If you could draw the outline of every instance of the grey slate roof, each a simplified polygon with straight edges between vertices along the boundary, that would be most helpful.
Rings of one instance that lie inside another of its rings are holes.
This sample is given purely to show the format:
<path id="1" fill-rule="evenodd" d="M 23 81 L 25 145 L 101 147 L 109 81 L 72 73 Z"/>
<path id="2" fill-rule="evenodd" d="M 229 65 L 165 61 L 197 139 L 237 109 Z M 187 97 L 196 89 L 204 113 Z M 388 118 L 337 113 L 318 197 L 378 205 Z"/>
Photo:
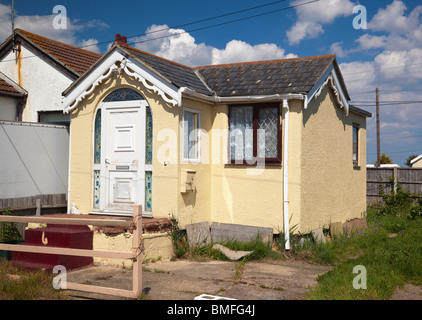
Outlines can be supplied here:
<path id="1" fill-rule="evenodd" d="M 335 59 L 335 55 L 329 55 L 304 58 L 264 61 L 200 67 L 196 68 L 204 79 L 210 88 L 215 91 L 217 95 L 225 97 L 234 96 L 266 95 L 277 94 L 300 93 L 306 93 L 310 91 L 331 64 Z"/>
<path id="2" fill-rule="evenodd" d="M 199 93 L 207 95 L 213 94 L 209 90 L 201 80 L 196 74 L 193 68 L 188 67 L 172 61 L 159 57 L 137 49 L 125 45 L 124 49 L 137 58 L 141 60 L 150 67 L 172 82 L 175 86 L 179 87 L 187 87 L 192 89 Z"/>
<path id="3" fill-rule="evenodd" d="M 192 68 L 142 51 L 128 46 L 124 46 L 125 50 L 158 72 L 178 87 L 187 87 L 205 95 L 211 95 L 216 94 L 223 97 L 238 96 L 251 96 L 296 93 L 308 93 L 321 77 L 327 69 L 335 60 L 335 55 L 317 56 L 313 57 L 238 63 L 232 64 L 203 66 Z"/>

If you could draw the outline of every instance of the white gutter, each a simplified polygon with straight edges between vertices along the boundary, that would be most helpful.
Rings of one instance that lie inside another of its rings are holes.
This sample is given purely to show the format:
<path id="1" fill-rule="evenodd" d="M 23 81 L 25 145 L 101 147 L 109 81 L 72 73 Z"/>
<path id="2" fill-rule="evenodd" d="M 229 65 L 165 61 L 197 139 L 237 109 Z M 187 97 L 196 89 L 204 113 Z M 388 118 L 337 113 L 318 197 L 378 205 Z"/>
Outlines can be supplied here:
<path id="1" fill-rule="evenodd" d="M 289 140 L 289 110 L 288 99 L 283 99 L 283 108 L 285 108 L 284 130 L 283 153 L 283 213 L 283 223 L 284 227 L 285 247 L 286 250 L 290 250 L 290 245 L 289 222 L 289 209 L 288 186 L 288 162 Z"/>
<path id="2" fill-rule="evenodd" d="M 187 96 L 191 98 L 206 101 L 213 103 L 227 103 L 234 102 L 232 103 L 241 102 L 255 102 L 276 101 L 280 101 L 284 99 L 288 99 L 305 100 L 306 95 L 300 94 L 278 94 L 255 96 L 243 96 L 223 97 L 215 95 L 211 96 L 204 95 L 197 92 L 189 88 L 185 87 L 181 87 L 179 90 L 179 106 L 181 106 L 181 100 L 183 96 Z"/>

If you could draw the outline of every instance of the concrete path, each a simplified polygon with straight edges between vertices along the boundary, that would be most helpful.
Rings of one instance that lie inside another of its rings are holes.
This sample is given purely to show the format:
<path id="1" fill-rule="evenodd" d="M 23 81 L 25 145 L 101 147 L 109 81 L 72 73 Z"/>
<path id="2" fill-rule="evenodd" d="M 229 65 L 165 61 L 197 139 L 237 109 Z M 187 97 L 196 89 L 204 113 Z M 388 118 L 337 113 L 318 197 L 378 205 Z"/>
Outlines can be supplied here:
<path id="1" fill-rule="evenodd" d="M 201 294 L 217 295 L 237 299 L 260 300 L 297 299 L 304 299 L 308 288 L 316 285 L 317 276 L 331 270 L 330 266 L 324 266 L 298 261 L 284 261 L 250 262 L 243 264 L 239 262 L 225 262 L 219 261 L 199 262 L 183 260 L 176 261 L 160 261 L 143 265 L 143 286 L 147 299 L 158 300 L 191 300 Z M 130 290 L 132 271 L 116 267 L 94 266 L 89 268 L 68 272 L 68 281 L 74 282 L 106 286 Z M 118 297 L 79 292 L 69 290 L 72 299 L 118 299 Z"/>

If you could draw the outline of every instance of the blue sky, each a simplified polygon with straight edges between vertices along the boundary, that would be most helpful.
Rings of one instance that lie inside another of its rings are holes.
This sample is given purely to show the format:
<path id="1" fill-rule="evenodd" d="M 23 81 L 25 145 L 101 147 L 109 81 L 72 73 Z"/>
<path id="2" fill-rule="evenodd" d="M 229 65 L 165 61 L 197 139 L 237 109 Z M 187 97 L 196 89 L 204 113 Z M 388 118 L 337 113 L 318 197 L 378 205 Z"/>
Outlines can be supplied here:
<path id="1" fill-rule="evenodd" d="M 375 87 L 380 88 L 381 112 L 381 151 L 390 156 L 394 162 L 402 166 L 411 154 L 422 155 L 422 3 L 417 0 L 344 0 L 294 0 L 278 1 L 274 0 L 210 1 L 187 0 L 183 1 L 160 0 L 154 1 L 101 1 L 93 0 L 51 1 L 15 0 L 15 25 L 26 30 L 104 54 L 117 33 L 130 37 L 128 42 L 141 49 L 187 65 L 198 65 L 309 56 L 335 53 L 354 104 L 373 113 L 367 124 L 367 163 L 373 162 L 376 158 L 375 103 Z M 11 0 L 0 0 L 0 42 L 11 34 L 10 11 Z M 53 7 L 60 4 L 66 8 L 67 28 L 58 30 L 53 27 Z M 353 28 L 353 20 L 362 12 L 352 13 L 356 5 L 364 5 L 367 15 L 367 29 L 357 29 Z M 258 6 L 262 7 L 199 23 L 184 25 L 193 22 Z M 226 22 L 244 18 L 244 20 L 231 23 Z"/>

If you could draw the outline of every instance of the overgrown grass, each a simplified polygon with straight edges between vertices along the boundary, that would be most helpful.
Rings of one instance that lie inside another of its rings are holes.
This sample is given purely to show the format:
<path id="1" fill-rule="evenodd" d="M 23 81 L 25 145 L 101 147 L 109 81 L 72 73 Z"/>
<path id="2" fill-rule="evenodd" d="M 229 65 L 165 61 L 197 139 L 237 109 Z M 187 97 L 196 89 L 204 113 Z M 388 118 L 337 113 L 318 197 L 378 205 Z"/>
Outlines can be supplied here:
<path id="1" fill-rule="evenodd" d="M 420 204 L 414 204 L 409 201 L 409 195 L 399 189 L 400 194 L 396 197 L 397 193 L 391 195 L 392 199 L 387 197 L 386 205 L 380 208 L 368 210 L 368 228 L 360 231 L 349 238 L 344 236 L 326 244 L 315 245 L 310 256 L 317 261 L 333 264 L 334 269 L 318 278 L 318 286 L 311 290 L 308 299 L 388 299 L 396 289 L 408 283 L 422 285 L 422 219 L 418 213 Z M 354 289 L 353 280 L 357 275 L 352 271 L 357 264 L 366 267 L 367 289 Z"/>
<path id="2" fill-rule="evenodd" d="M 62 291 L 54 289 L 53 284 L 53 275 L 43 271 L 31 272 L 25 271 L 17 267 L 15 267 L 6 262 L 0 262 L 0 299 L 11 300 L 51 300 L 66 299 L 69 297 Z"/>

